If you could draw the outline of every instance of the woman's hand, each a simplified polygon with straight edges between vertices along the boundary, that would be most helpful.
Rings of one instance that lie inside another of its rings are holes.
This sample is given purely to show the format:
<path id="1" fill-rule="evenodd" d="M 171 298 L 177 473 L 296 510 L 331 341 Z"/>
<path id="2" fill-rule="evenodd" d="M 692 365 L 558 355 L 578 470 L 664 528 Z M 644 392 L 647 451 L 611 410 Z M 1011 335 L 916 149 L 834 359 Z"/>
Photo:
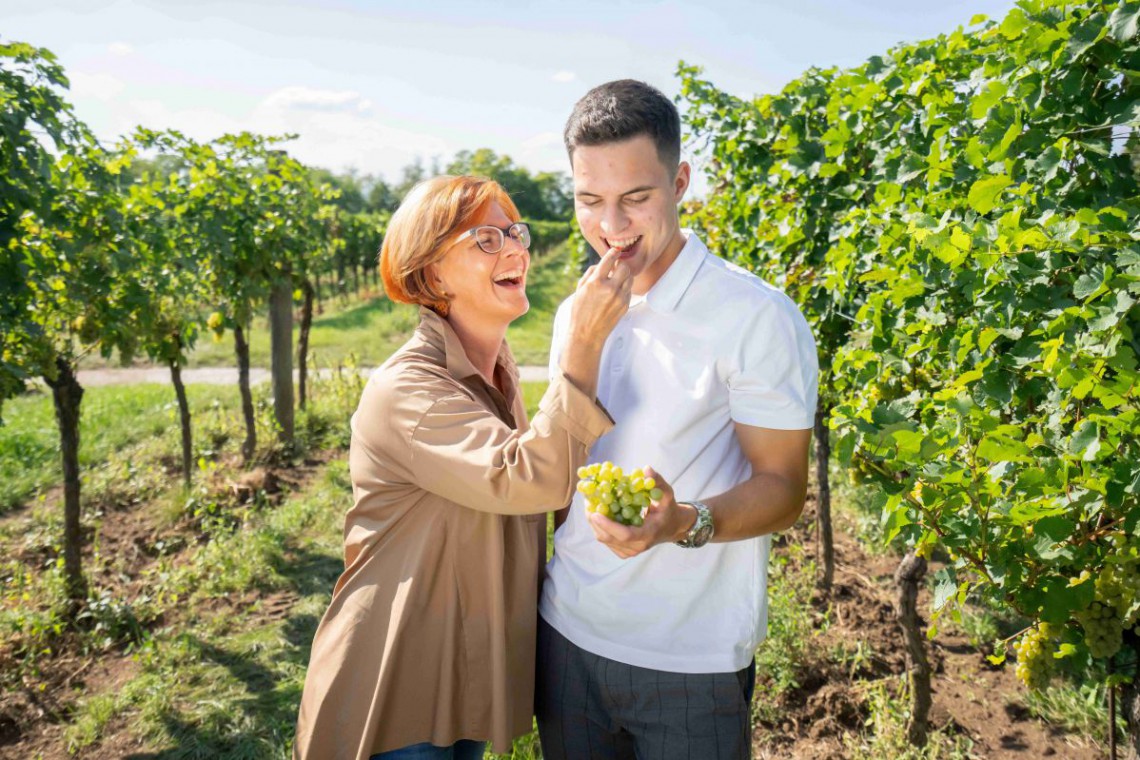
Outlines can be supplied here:
<path id="1" fill-rule="evenodd" d="M 602 350 L 607 337 L 628 310 L 632 291 L 633 279 L 628 267 L 619 261 L 619 252 L 612 247 L 601 259 L 599 263 L 589 268 L 579 281 L 571 311 L 569 332 L 561 354 L 560 367 L 564 376 L 590 397 L 596 396 L 597 378 Z"/>
<path id="2" fill-rule="evenodd" d="M 609 334 L 628 310 L 632 291 L 633 280 L 629 268 L 619 260 L 620 252 L 611 247 L 602 257 L 598 264 L 591 266 L 581 277 L 577 286 L 570 319 L 569 342 L 577 344 L 584 344 L 595 347 L 599 352 Z"/>

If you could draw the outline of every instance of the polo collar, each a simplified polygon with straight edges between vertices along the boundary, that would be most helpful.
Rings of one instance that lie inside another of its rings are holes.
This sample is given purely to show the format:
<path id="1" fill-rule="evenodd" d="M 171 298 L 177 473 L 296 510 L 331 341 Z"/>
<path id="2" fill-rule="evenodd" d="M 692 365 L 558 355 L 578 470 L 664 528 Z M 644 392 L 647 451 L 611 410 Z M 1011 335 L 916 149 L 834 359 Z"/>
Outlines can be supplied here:
<path id="1" fill-rule="evenodd" d="M 429 334 L 435 337 L 431 342 L 443 350 L 447 371 L 456 379 L 462 381 L 474 376 L 483 379 L 468 357 L 458 336 L 447 320 L 428 307 L 420 306 L 420 325 L 425 328 Z M 517 378 L 518 370 L 505 339 L 500 347 L 496 361 L 497 365 L 503 365 L 510 376 Z"/>
<path id="2" fill-rule="evenodd" d="M 659 313 L 667 313 L 675 310 L 680 300 L 694 279 L 702 263 L 709 252 L 706 246 L 691 229 L 681 229 L 682 234 L 686 236 L 686 242 L 678 256 L 662 276 L 646 294 L 646 302 L 650 308 Z"/>

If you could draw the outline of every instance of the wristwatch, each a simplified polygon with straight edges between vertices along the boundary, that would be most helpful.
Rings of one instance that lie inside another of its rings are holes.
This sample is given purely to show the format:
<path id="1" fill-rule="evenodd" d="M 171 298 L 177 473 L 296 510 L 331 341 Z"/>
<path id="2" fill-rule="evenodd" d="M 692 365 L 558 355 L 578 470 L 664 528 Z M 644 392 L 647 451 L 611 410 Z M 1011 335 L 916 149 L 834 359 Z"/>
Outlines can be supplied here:
<path id="1" fill-rule="evenodd" d="M 697 517 L 693 525 L 684 538 L 675 542 L 677 546 L 684 548 L 700 548 L 709 542 L 714 534 L 714 528 L 711 511 L 704 503 L 697 501 L 679 502 L 693 507 L 697 512 Z"/>

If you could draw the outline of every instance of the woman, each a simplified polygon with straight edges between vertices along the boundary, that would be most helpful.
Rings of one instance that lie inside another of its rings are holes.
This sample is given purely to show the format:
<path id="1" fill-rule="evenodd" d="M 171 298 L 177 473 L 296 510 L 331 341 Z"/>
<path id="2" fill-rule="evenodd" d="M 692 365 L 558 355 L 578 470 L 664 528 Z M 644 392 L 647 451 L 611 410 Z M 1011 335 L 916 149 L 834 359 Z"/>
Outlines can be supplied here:
<path id="1" fill-rule="evenodd" d="M 525 288 L 530 235 L 505 191 L 492 181 L 470 177 L 439 177 L 416 186 L 391 219 L 379 262 L 386 290 L 393 300 L 420 304 L 420 323 L 413 338 L 372 375 L 353 418 L 350 464 L 355 504 L 345 517 L 345 571 L 335 586 L 332 601 L 316 633 L 300 709 L 294 757 L 306 759 L 481 758 L 488 739 L 496 751 L 507 752 L 512 739 L 531 730 L 537 595 L 545 549 L 545 513 L 566 506 L 590 445 L 614 424 L 593 398 L 604 339 L 628 309 L 632 281 L 613 251 L 579 281 L 572 319 L 573 338 L 530 426 L 526 420 L 515 363 L 504 339 L 508 324 L 529 309 Z"/>

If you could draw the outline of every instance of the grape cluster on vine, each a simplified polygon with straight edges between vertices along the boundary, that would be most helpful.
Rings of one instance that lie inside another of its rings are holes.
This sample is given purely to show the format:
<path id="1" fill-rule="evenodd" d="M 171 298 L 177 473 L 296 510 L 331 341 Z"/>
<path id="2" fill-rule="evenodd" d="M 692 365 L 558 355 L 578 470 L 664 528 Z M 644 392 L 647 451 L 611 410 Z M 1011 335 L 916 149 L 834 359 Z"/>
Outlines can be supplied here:
<path id="1" fill-rule="evenodd" d="M 1017 656 L 1016 676 L 1026 687 L 1035 690 L 1040 690 L 1047 686 L 1055 668 L 1056 630 L 1048 623 L 1043 622 L 1028 631 L 1013 646 Z"/>
<path id="2" fill-rule="evenodd" d="M 645 511 L 652 501 L 660 500 L 663 494 L 652 477 L 646 477 L 642 468 L 634 469 L 627 477 L 621 468 L 608 461 L 578 468 L 577 472 L 579 479 L 576 489 L 586 497 L 586 512 L 595 512 L 622 524 L 640 527 L 643 523 Z"/>
<path id="3" fill-rule="evenodd" d="M 1085 643 L 1091 655 L 1096 658 L 1106 658 L 1114 656 L 1122 645 L 1123 625 L 1114 607 L 1099 601 L 1094 601 L 1086 610 L 1075 615 L 1083 630 Z"/>
<path id="4" fill-rule="evenodd" d="M 1096 599 L 1115 610 L 1124 629 L 1134 628 L 1140 620 L 1140 574 L 1136 561 L 1126 564 L 1112 564 L 1105 567 L 1096 579 Z"/>

